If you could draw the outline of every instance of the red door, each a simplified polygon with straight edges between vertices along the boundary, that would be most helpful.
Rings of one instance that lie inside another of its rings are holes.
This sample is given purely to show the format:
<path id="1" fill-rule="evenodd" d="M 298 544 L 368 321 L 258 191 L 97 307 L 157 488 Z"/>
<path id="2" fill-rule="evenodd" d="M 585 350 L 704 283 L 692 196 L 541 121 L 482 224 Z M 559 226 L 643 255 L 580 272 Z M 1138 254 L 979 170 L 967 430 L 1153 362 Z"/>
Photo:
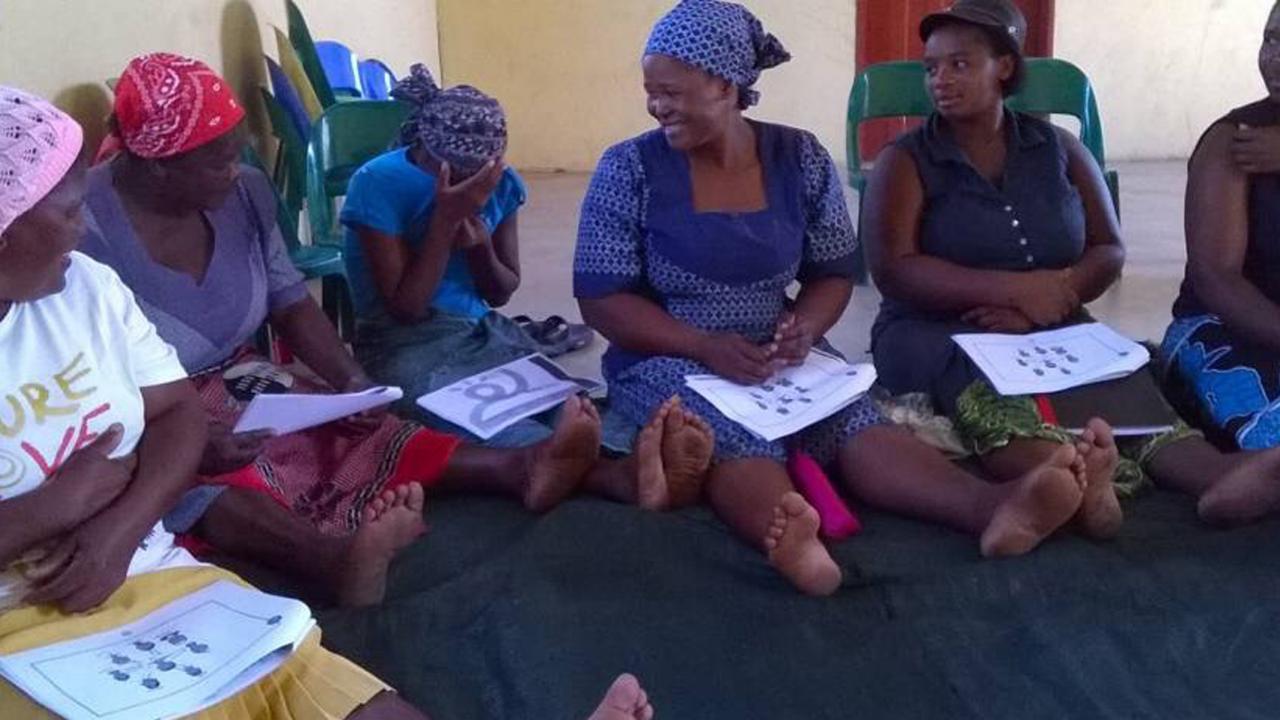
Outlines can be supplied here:
<path id="1" fill-rule="evenodd" d="M 951 0 L 857 0 L 856 63 L 859 71 L 868 65 L 881 62 L 920 58 L 924 50 L 918 35 L 918 26 L 923 17 L 951 5 Z M 1028 19 L 1027 56 L 1052 56 L 1053 45 L 1054 0 L 1015 0 Z M 885 144 L 918 121 L 888 118 L 869 122 L 862 126 L 861 137 L 862 158 L 873 158 Z"/>

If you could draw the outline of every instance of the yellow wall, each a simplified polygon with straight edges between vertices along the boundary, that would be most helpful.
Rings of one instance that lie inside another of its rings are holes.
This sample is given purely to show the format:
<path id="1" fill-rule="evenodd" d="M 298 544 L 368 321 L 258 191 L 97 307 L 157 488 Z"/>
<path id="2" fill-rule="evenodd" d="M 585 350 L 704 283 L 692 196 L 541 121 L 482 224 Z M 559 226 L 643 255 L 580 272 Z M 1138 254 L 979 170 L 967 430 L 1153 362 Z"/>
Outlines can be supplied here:
<path id="1" fill-rule="evenodd" d="M 50 98 L 86 125 L 91 141 L 101 136 L 101 121 L 109 110 L 109 97 L 101 81 L 118 75 L 131 57 L 149 51 L 166 50 L 197 57 L 221 71 L 254 112 L 252 120 L 257 130 L 266 126 L 255 101 L 257 85 L 267 85 L 261 54 L 276 55 L 271 25 L 286 29 L 285 0 L 4 0 L 0 7 L 0 83 L 21 87 Z M 361 55 L 381 58 L 398 74 L 403 74 L 413 61 L 424 61 L 435 70 L 439 69 L 435 0 L 297 0 L 315 39 L 340 39 Z"/>
<path id="2" fill-rule="evenodd" d="M 1187 156 L 1207 125 L 1231 109 L 1265 95 L 1255 62 L 1263 27 L 1274 0 L 1057 0 L 1056 54 L 1079 64 L 1095 83 L 1099 94 L 1109 158 L 1166 158 Z"/>
<path id="3" fill-rule="evenodd" d="M 508 111 L 511 136 L 509 160 L 522 168 L 590 170 L 606 146 L 654 126 L 645 111 L 639 60 L 651 25 L 675 2 L 665 0 L 438 0 L 442 63 L 446 82 L 473 84 L 498 98 Z M 759 87 L 764 97 L 752 116 L 814 130 L 835 156 L 843 156 L 843 112 L 853 75 L 855 0 L 746 0 L 747 4 L 792 53 L 795 60 L 765 73 Z"/>

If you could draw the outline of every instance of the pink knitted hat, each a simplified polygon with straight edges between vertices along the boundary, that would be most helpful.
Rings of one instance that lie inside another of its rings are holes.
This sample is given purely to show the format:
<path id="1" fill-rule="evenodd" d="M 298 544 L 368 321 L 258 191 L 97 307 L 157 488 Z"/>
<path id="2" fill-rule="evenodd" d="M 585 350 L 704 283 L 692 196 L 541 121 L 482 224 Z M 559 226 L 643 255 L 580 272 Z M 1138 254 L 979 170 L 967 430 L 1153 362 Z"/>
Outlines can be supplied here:
<path id="1" fill-rule="evenodd" d="M 76 161 L 83 143 L 82 129 L 76 121 L 44 100 L 20 90 L 0 85 L 0 235 L 17 219 L 31 209 L 57 185 Z"/>

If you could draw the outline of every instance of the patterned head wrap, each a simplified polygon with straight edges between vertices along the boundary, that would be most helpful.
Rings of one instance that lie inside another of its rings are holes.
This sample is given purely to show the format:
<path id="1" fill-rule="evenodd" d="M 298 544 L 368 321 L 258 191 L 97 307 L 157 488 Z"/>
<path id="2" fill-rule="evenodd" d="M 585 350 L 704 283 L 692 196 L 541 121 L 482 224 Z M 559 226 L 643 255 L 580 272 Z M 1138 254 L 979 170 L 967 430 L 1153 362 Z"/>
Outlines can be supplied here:
<path id="1" fill-rule="evenodd" d="M 82 129 L 76 121 L 44 100 L 19 90 L 0 86 L 0 235 L 17 219 L 31 209 L 59 183 L 76 161 L 83 143 Z"/>
<path id="2" fill-rule="evenodd" d="M 232 131 L 246 115 L 226 82 L 202 62 L 170 53 L 154 53 L 137 57 L 128 64 L 116 88 L 114 110 L 118 133 L 125 147 L 136 156 L 149 159 L 167 158 L 196 149 Z"/>
<path id="3" fill-rule="evenodd" d="M 414 64 L 408 77 L 400 81 L 391 92 L 391 97 L 413 105 L 413 112 L 400 129 L 400 145 L 411 145 L 418 143 L 449 165 L 455 177 L 471 176 L 486 163 L 502 154 L 507 145 L 507 125 L 504 111 L 496 100 L 468 85 L 459 85 L 443 90 L 438 86 L 428 69 L 421 64 Z"/>
<path id="4" fill-rule="evenodd" d="M 667 55 L 732 83 L 739 88 L 739 107 L 745 109 L 757 103 L 760 95 L 752 87 L 758 80 L 762 71 L 786 62 L 792 58 L 776 37 L 765 32 L 760 21 L 742 5 L 718 0 L 683 0 L 654 25 L 644 53 Z"/>

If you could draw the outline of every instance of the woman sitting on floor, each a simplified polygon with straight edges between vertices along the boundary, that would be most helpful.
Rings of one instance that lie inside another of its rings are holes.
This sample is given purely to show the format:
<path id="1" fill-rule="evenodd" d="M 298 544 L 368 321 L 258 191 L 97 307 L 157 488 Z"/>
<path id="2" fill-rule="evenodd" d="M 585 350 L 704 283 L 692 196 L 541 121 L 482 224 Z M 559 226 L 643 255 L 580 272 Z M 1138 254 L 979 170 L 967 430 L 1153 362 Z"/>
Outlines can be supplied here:
<path id="1" fill-rule="evenodd" d="M 713 0 L 685 0 L 656 24 L 642 58 L 648 110 L 661 127 L 609 148 L 599 163 L 583 204 L 575 262 L 575 291 L 587 321 L 612 342 L 603 362 L 613 408 L 637 425 L 673 394 L 711 423 L 716 433 L 716 460 L 706 487 L 711 507 L 740 537 L 764 550 L 770 562 L 800 590 L 818 595 L 835 591 L 842 573 L 817 537 L 818 514 L 794 489 L 784 464 L 789 451 L 804 450 L 840 474 L 858 495 L 887 507 L 904 510 L 980 535 L 985 555 L 1026 553 L 1076 512 L 1081 500 L 1076 449 L 1068 446 L 1016 483 L 997 486 L 963 472 L 905 431 L 887 426 L 868 398 L 781 442 L 764 442 L 730 420 L 685 385 L 686 375 L 712 373 L 745 384 L 759 384 L 783 366 L 799 363 L 841 317 L 850 299 L 856 242 L 835 165 L 812 133 L 743 118 L 758 96 L 752 88 L 762 71 L 790 59 L 781 44 L 741 5 Z M 801 289 L 792 303 L 785 291 L 797 279 Z"/>
<path id="2" fill-rule="evenodd" d="M 1115 483 L 1120 457 L 1111 429 L 1103 419 L 1093 419 L 1079 438 L 1044 421 L 1031 397 L 1000 397 L 950 336 L 967 332 L 1021 333 L 1089 320 L 1083 305 L 1097 298 L 1118 279 L 1124 257 L 1118 222 L 1102 173 L 1090 154 L 1073 135 L 1032 116 L 1007 110 L 1003 99 L 1016 91 L 1025 69 L 1021 51 L 1027 21 L 1009 0 L 959 0 L 947 11 L 928 16 L 921 25 L 928 90 L 937 109 L 922 128 L 902 136 L 879 157 L 867 193 L 865 207 L 869 258 L 884 301 L 873 331 L 873 352 L 881 383 L 895 394 L 925 392 L 948 415 L 988 472 L 999 479 L 1017 476 L 1073 444 L 1086 461 L 1086 487 L 1076 524 L 1090 538 L 1110 538 L 1119 531 L 1123 518 Z M 1175 485 L 1205 475 L 1233 484 L 1277 476 L 1277 457 L 1225 457 L 1195 433 L 1182 429 L 1126 444 L 1125 489 L 1134 489 L 1144 470 L 1157 480 Z"/>
<path id="3" fill-rule="evenodd" d="M 0 356 L 5 370 L 0 379 L 0 396 L 8 399 L 0 428 L 0 650 L 9 653 L 100 632 L 125 624 L 218 580 L 241 581 L 222 570 L 200 564 L 176 545 L 159 520 L 185 489 L 202 457 L 206 428 L 204 412 L 173 349 L 162 340 L 113 271 L 74 251 L 81 234 L 86 165 L 78 160 L 83 136 L 76 122 L 39 98 L 0 86 Z M 285 664 L 244 692 L 204 712 L 198 717 L 273 718 L 422 718 L 375 677 L 321 648 L 316 629 Z M 17 720 L 51 717 L 12 686 L 0 681 L 0 717 Z"/>
<path id="4" fill-rule="evenodd" d="M 1218 445 L 1247 451 L 1280 447 L 1280 249 L 1275 242 L 1280 229 L 1280 9 L 1277 5 L 1270 14 L 1259 55 L 1259 67 L 1270 96 L 1232 112 L 1211 125 L 1199 143 L 1190 162 L 1186 210 L 1188 260 L 1185 277 L 1161 351 L 1169 391 Z M 1211 520 L 1250 519 L 1280 509 L 1280 484 L 1273 475 L 1257 475 L 1252 483 L 1224 484 L 1207 474 L 1198 482 L 1186 482 L 1180 487 L 1200 497 L 1200 515 Z"/>
<path id="5" fill-rule="evenodd" d="M 401 408 L 433 427 L 465 435 L 466 431 L 421 410 L 411 400 L 454 382 L 537 351 L 529 336 L 510 319 L 489 309 L 506 301 L 520 283 L 515 216 L 527 193 L 518 175 L 502 163 L 507 141 L 505 116 L 499 103 L 469 85 L 440 90 L 425 67 L 417 64 L 392 94 L 414 108 L 401 130 L 400 147 L 367 162 L 352 178 L 341 215 L 347 234 L 345 255 L 357 316 L 356 356 L 377 382 L 403 387 L 407 397 Z M 704 422 L 672 401 L 645 420 L 650 433 L 638 437 L 633 454 L 621 460 L 603 459 L 586 477 L 584 489 L 609 498 L 654 509 L 687 503 L 697 498 L 711 455 L 712 434 Z M 552 413 L 520 421 L 484 442 L 493 447 L 525 446 L 544 440 L 552 431 Z M 662 468 L 644 462 L 655 430 L 660 430 Z M 655 483 L 654 475 L 665 477 L 665 483 Z"/>
<path id="6" fill-rule="evenodd" d="M 375 604 L 383 597 L 386 571 L 395 553 L 424 531 L 421 517 L 381 517 L 388 500 L 423 508 L 421 486 L 447 491 L 496 492 L 511 495 L 535 512 L 547 511 L 569 495 L 598 461 L 599 419 L 591 403 L 574 397 L 566 403 L 554 435 L 524 449 L 488 449 L 379 412 L 281 437 L 231 432 L 252 397 L 259 393 L 357 391 L 373 385 L 307 291 L 301 275 L 292 267 L 277 227 L 274 196 L 264 175 L 238 163 L 243 143 L 243 111 L 224 82 L 201 62 L 166 54 L 152 54 L 131 61 L 118 84 L 114 119 L 124 152 L 89 172 L 87 200 L 92 222 L 82 245 L 85 252 L 116 269 L 193 377 L 212 425 L 200 469 L 204 485 L 190 493 L 166 522 L 173 532 L 192 532 L 221 551 L 291 574 L 345 605 Z M 248 347 L 266 320 L 323 384 L 276 366 Z M 664 490 L 659 426 L 638 447 L 638 464 L 654 490 Z"/>

